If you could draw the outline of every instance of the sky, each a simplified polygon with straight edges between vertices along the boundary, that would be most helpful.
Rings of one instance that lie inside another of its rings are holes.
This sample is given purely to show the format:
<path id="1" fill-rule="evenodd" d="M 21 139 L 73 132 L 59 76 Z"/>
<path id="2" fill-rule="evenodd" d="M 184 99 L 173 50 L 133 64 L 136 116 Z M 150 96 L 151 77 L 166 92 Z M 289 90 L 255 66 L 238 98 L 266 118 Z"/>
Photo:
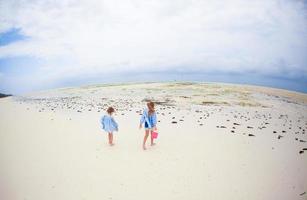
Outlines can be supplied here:
<path id="1" fill-rule="evenodd" d="M 100 83 L 151 81 L 205 81 L 239 83 L 261 85 L 288 89 L 307 93 L 307 0 L 259 0 L 255 1 L 237 0 L 83 0 L 0 0 L 0 92 L 6 93 L 21 94 L 44 89 Z"/>

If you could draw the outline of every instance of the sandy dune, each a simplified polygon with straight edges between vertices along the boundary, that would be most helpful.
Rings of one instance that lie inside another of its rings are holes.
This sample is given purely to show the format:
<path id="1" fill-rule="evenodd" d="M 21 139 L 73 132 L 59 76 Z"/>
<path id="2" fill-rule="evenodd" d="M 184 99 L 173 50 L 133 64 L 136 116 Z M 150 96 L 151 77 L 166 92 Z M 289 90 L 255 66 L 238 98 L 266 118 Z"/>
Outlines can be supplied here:
<path id="1" fill-rule="evenodd" d="M 95 85 L 77 88 L 65 88 L 0 99 L 0 199 L 17 200 L 65 200 L 126 199 L 137 200 L 176 199 L 191 200 L 204 199 L 265 200 L 280 199 L 295 200 L 307 199 L 307 95 L 288 91 L 260 87 L 206 83 L 143 83 L 145 84 Z M 144 108 L 146 100 L 155 100 L 158 118 L 159 137 L 155 146 L 143 151 L 141 147 L 144 131 L 138 129 L 140 112 Z M 99 120 L 108 106 L 114 106 L 117 110 L 115 117 L 119 124 L 119 132 L 114 134 L 116 146 L 112 147 L 107 146 L 107 135 L 100 129 Z"/>

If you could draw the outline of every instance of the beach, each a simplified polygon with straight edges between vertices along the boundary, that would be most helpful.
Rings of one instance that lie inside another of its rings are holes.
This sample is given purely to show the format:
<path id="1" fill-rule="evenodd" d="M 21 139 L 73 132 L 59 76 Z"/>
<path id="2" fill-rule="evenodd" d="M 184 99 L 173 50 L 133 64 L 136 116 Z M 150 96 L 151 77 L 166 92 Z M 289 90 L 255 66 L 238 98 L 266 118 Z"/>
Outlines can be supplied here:
<path id="1" fill-rule="evenodd" d="M 255 86 L 212 83 L 167 82 L 165 83 L 141 83 L 98 85 L 70 88 L 62 88 L 3 98 L 0 99 L 0 199 L 17 200 L 59 200 L 78 199 L 82 200 L 109 199 L 115 200 L 160 199 L 187 199 L 196 200 L 201 199 L 270 200 L 274 199 L 297 200 L 307 199 L 307 94 Z M 158 129 L 159 135 L 155 146 L 151 147 L 148 142 L 146 152 L 141 148 L 145 130 L 138 129 L 140 116 L 148 100 L 155 102 L 158 121 Z M 119 125 L 119 131 L 114 133 L 114 146 L 110 147 L 107 142 L 107 134 L 100 128 L 100 120 L 109 106 L 113 106 L 116 111 L 114 117 Z"/>

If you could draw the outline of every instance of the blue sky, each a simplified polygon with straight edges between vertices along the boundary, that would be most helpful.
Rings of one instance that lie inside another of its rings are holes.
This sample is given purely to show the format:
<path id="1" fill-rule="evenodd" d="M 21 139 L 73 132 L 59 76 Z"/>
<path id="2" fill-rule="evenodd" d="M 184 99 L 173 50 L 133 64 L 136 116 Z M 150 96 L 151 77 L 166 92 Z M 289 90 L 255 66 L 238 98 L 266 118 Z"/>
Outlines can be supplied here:
<path id="1" fill-rule="evenodd" d="M 23 40 L 27 38 L 26 37 L 20 33 L 20 29 L 14 28 L 9 29 L 8 31 L 0 33 L 0 46 L 4 46 L 17 41 L 19 40 Z"/>
<path id="2" fill-rule="evenodd" d="M 187 81 L 213 81 L 262 85 L 300 91 L 307 93 L 307 10 L 306 2 L 301 0 L 260 0 L 256 1 L 236 0 L 227 0 L 215 1 L 209 0 L 179 1 L 165 0 L 148 1 L 134 0 L 129 1 L 115 0 L 108 0 L 104 1 L 94 0 L 88 1 L 84 0 L 74 1 L 69 0 L 55 1 L 43 0 L 39 1 L 33 0 L 20 1 L 0 0 L 0 92 L 18 94 L 57 87 L 72 86 L 95 83 L 180 80 Z"/>

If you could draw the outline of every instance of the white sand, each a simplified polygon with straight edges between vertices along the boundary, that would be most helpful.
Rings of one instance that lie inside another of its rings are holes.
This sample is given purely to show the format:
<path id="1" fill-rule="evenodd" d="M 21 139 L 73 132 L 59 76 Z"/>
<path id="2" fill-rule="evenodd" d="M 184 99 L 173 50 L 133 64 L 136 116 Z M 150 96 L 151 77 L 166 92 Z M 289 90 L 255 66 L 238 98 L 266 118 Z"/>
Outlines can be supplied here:
<path id="1" fill-rule="evenodd" d="M 34 200 L 121 199 L 143 200 L 170 199 L 231 199 L 238 200 L 307 199 L 307 173 L 307 150 L 303 151 L 307 146 L 307 107 L 307 95 L 265 88 L 219 84 L 199 84 L 166 83 L 162 84 L 137 84 L 106 86 L 93 86 L 52 90 L 20 97 L 0 98 L 0 199 L 17 200 Z M 138 130 L 139 112 L 144 106 L 143 98 L 164 101 L 175 106 L 157 105 L 159 136 L 156 145 L 143 152 L 141 146 L 144 130 Z M 108 105 L 114 106 L 118 111 L 115 117 L 120 126 L 120 131 L 114 135 L 116 145 L 112 147 L 107 145 L 107 135 L 100 129 L 99 119 Z M 216 128 L 224 125 L 227 128 Z"/>

